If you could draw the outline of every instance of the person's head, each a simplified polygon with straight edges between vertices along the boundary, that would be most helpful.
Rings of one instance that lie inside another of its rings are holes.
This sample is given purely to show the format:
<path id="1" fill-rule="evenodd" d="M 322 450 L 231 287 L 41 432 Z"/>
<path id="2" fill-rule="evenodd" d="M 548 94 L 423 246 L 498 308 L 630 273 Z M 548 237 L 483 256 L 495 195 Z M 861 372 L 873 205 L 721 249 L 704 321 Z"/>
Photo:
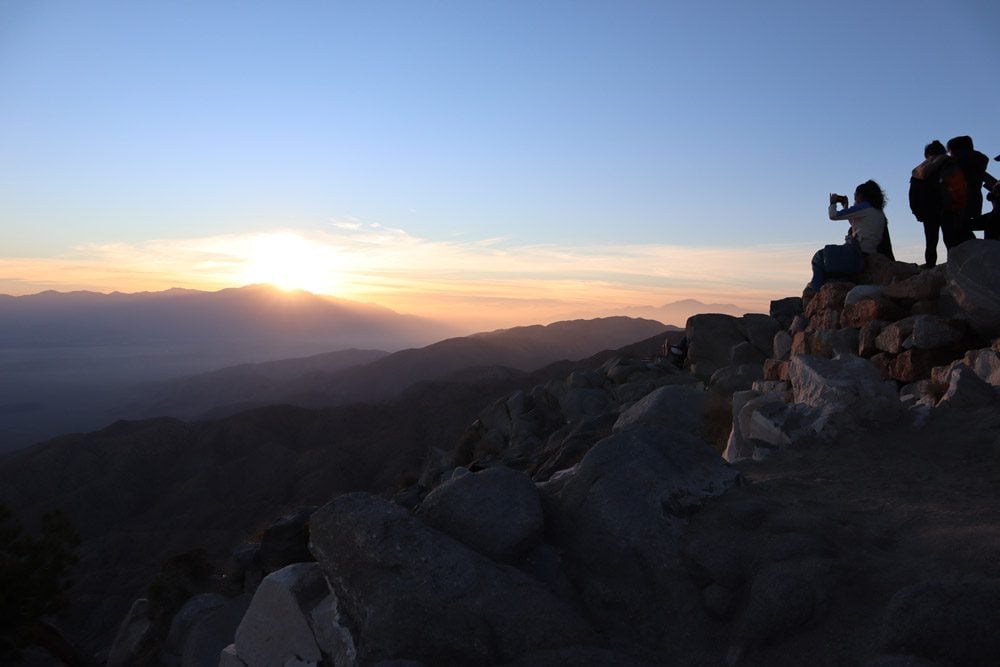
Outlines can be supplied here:
<path id="1" fill-rule="evenodd" d="M 855 203 L 865 202 L 877 209 L 883 210 L 886 202 L 886 197 L 884 192 L 881 188 L 878 183 L 873 180 L 869 180 L 857 186 L 854 195 Z"/>
<path id="2" fill-rule="evenodd" d="M 945 155 L 947 151 L 946 147 L 938 140 L 935 140 L 925 146 L 924 153 L 925 158 L 928 158 L 941 155 Z"/>
<path id="3" fill-rule="evenodd" d="M 972 137 L 965 135 L 952 138 L 947 143 L 947 151 L 952 154 L 970 152 L 974 150 L 974 145 Z"/>

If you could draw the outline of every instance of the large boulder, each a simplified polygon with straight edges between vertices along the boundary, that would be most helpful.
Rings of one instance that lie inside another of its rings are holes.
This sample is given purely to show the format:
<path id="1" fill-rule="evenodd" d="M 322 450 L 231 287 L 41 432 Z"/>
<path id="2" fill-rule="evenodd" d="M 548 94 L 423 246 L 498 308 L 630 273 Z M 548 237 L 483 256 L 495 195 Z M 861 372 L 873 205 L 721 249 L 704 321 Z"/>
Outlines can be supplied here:
<path id="1" fill-rule="evenodd" d="M 540 542 L 544 524 L 541 504 L 536 486 L 523 474 L 506 467 L 500 466 L 454 478 L 437 487 L 426 496 L 418 511 L 426 523 L 496 561 L 514 563 Z"/>
<path id="2" fill-rule="evenodd" d="M 351 628 L 360 664 L 373 664 L 383 660 L 418 660 L 427 664 L 486 664 L 511 660 L 530 651 L 586 643 L 590 636 L 589 626 L 567 604 L 554 597 L 543 585 L 515 568 L 499 565 L 441 532 L 435 530 L 388 501 L 364 492 L 341 495 L 314 513 L 311 523 L 311 548 L 329 579 L 347 626 Z"/>
<path id="3" fill-rule="evenodd" d="M 308 527 L 309 517 L 316 507 L 304 507 L 280 518 L 264 530 L 260 542 L 259 558 L 266 571 L 273 571 L 293 563 L 309 561 L 313 559 L 308 550 Z"/>
<path id="4" fill-rule="evenodd" d="M 929 300 L 936 300 L 946 282 L 942 267 L 938 267 L 934 270 L 922 271 L 916 275 L 884 287 L 884 294 L 891 298 L 912 303 Z M 949 264 L 952 256 L 949 252 Z"/>
<path id="5" fill-rule="evenodd" d="M 785 329 L 789 327 L 795 317 L 802 314 L 803 310 L 803 303 L 801 297 L 787 297 L 780 299 L 771 301 L 769 309 L 770 316 L 779 322 L 780 326 Z"/>
<path id="6" fill-rule="evenodd" d="M 700 595 L 680 569 L 678 540 L 689 517 L 710 498 L 721 494 L 737 479 L 737 472 L 725 464 L 707 442 L 689 432 L 656 425 L 636 424 L 597 443 L 578 465 L 570 478 L 558 489 L 550 505 L 553 531 L 566 551 L 567 565 L 592 616 L 603 626 L 639 635 L 639 639 L 659 643 L 671 635 L 676 641 L 701 631 L 699 615 L 704 613 Z M 678 624 L 677 618 L 685 618 L 686 629 Z"/>
<path id="7" fill-rule="evenodd" d="M 622 412 L 614 425 L 614 430 L 619 431 L 640 424 L 654 424 L 698 434 L 705 430 L 705 414 L 709 402 L 707 392 L 694 387 L 679 385 L 667 385 L 653 391 Z"/>
<path id="8" fill-rule="evenodd" d="M 180 665 L 185 642 L 192 627 L 201 619 L 226 604 L 228 599 L 220 595 L 212 593 L 205 593 L 194 596 L 185 602 L 172 619 L 169 631 L 161 653 L 161 663 L 168 666 Z M 229 643 L 228 639 L 215 649 L 213 657 L 217 658 L 220 649 Z"/>
<path id="9" fill-rule="evenodd" d="M 692 372 L 701 379 L 707 381 L 716 370 L 730 364 L 732 347 L 747 340 L 741 330 L 739 318 L 722 314 L 699 314 L 688 319 L 686 326 L 686 335 L 689 342 L 688 354 L 687 358 Z"/>
<path id="10" fill-rule="evenodd" d="M 244 594 L 229 600 L 221 606 L 204 615 L 192 625 L 183 646 L 180 667 L 214 667 L 222 662 L 220 655 L 233 640 L 236 632 L 251 602 L 251 595 Z"/>
<path id="11" fill-rule="evenodd" d="M 958 364 L 950 371 L 948 387 L 938 404 L 940 406 L 973 409 L 994 404 L 997 399 L 996 390 L 976 374 L 974 370 L 963 364 Z"/>
<path id="12" fill-rule="evenodd" d="M 966 353 L 964 357 L 963 362 L 967 365 L 983 380 L 993 386 L 1000 386 L 1000 353 L 993 349 L 989 348 L 973 350 Z"/>
<path id="13" fill-rule="evenodd" d="M 268 665 L 285 665 L 294 660 L 301 661 L 297 663 L 354 664 L 356 656 L 352 635 L 341 622 L 336 598 L 330 589 L 320 566 L 315 563 L 301 563 L 287 566 L 265 577 L 258 588 L 235 633 L 235 650 L 240 660 L 250 667 L 264 667 Z"/>
<path id="14" fill-rule="evenodd" d="M 1000 633 L 996 632 L 1000 624 L 1000 582 L 994 578 L 956 582 L 923 582 L 901 590 L 894 595 L 885 612 L 881 641 L 884 652 L 916 656 L 942 661 L 946 664 L 973 667 L 995 666 L 1000 655 Z"/>
<path id="15" fill-rule="evenodd" d="M 974 240 L 965 242 L 949 251 L 947 266 L 947 284 L 949 293 L 974 331 L 985 337 L 990 338 L 1000 335 L 1000 241 L 990 240 Z"/>
<path id="16" fill-rule="evenodd" d="M 139 648 L 148 635 L 152 624 L 149 615 L 150 606 L 148 599 L 142 598 L 135 600 L 120 627 L 110 650 L 106 664 L 110 667 L 122 667 L 132 663 Z"/>
<path id="17" fill-rule="evenodd" d="M 800 355 L 792 358 L 789 370 L 789 378 L 792 386 L 794 401 L 819 410 L 816 426 L 817 433 L 822 433 L 828 425 L 855 426 L 865 424 L 884 423 L 900 417 L 901 409 L 895 384 L 883 380 L 878 368 L 863 358 L 845 355 L 830 360 L 810 355 Z"/>
<path id="18" fill-rule="evenodd" d="M 757 313 L 749 313 L 742 316 L 737 323 L 738 329 L 749 342 L 763 355 L 761 360 L 769 355 L 772 349 L 774 335 L 783 328 L 778 320 L 768 315 Z"/>
<path id="19" fill-rule="evenodd" d="M 708 384 L 709 388 L 716 392 L 725 396 L 729 396 L 735 392 L 750 389 L 755 381 L 764 379 L 763 365 L 764 359 L 754 364 L 745 364 L 722 367 L 713 373 Z"/>
<path id="20" fill-rule="evenodd" d="M 962 340 L 965 330 L 961 322 L 950 322 L 939 317 L 928 315 L 918 315 L 913 318 L 912 343 L 914 348 L 929 350 L 952 347 Z"/>

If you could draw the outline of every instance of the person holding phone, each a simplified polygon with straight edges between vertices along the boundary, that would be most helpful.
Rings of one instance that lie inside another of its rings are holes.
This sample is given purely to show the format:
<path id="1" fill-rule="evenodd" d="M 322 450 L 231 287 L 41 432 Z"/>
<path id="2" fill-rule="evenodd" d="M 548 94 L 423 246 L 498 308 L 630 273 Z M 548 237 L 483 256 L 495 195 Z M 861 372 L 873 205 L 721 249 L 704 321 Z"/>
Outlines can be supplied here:
<path id="1" fill-rule="evenodd" d="M 806 292 L 816 292 L 830 277 L 853 275 L 864 270 L 866 255 L 877 253 L 886 236 L 887 220 L 883 211 L 886 201 L 885 193 L 876 181 L 869 180 L 857 186 L 854 195 L 854 204 L 850 207 L 847 196 L 831 193 L 829 199 L 829 219 L 836 221 L 846 220 L 851 224 L 844 244 L 826 246 L 815 253 L 812 259 L 813 276 L 806 288 Z"/>

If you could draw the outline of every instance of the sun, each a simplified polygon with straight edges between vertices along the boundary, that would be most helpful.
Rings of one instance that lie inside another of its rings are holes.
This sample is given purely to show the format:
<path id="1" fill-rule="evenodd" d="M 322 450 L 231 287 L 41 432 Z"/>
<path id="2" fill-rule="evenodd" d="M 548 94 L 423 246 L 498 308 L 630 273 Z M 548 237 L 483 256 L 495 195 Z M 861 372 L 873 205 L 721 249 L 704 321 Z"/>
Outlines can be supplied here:
<path id="1" fill-rule="evenodd" d="M 338 288 L 338 277 L 336 267 L 336 253 L 331 247 L 289 232 L 259 234 L 251 239 L 244 251 L 244 265 L 241 279 L 244 285 L 266 283 L 286 291 L 303 290 L 319 294 L 333 294 Z"/>

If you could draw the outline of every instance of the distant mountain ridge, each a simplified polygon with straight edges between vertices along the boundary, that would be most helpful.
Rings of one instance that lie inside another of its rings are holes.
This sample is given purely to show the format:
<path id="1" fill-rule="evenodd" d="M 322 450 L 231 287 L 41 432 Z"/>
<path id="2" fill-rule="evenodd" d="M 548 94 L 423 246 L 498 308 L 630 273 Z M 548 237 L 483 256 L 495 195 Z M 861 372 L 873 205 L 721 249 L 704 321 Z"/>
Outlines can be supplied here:
<path id="1" fill-rule="evenodd" d="M 518 327 L 447 339 L 427 346 L 381 355 L 371 351 L 357 351 L 275 362 L 264 365 L 244 366 L 171 381 L 152 388 L 145 403 L 137 401 L 126 415 L 131 418 L 168 416 L 185 419 L 219 418 L 244 410 L 272 404 L 288 404 L 313 408 L 390 399 L 418 382 L 439 379 L 469 368 L 499 366 L 527 372 L 560 360 L 578 360 L 608 349 L 613 349 L 668 331 L 680 331 L 655 321 L 623 317 L 613 317 Z M 361 364 L 362 354 L 373 358 Z M 349 367 L 337 365 L 350 360 Z"/>
<path id="2" fill-rule="evenodd" d="M 20 348 L 133 345 L 151 346 L 224 344 L 233 359 L 244 351 L 249 356 L 241 361 L 263 361 L 252 356 L 260 351 L 269 352 L 269 358 L 283 358 L 352 347 L 398 349 L 429 343 L 457 332 L 453 328 L 426 318 L 400 314 L 384 307 L 313 294 L 304 291 L 286 292 L 264 284 L 209 292 L 179 289 L 142 293 L 46 292 L 28 296 L 0 296 L 0 347 Z"/>
<path id="3" fill-rule="evenodd" d="M 732 304 L 705 303 L 695 299 L 684 299 L 678 301 L 670 302 L 657 307 L 649 306 L 628 307 L 620 310 L 621 314 L 627 316 L 654 319 L 667 324 L 683 327 L 689 317 L 697 314 L 710 313 L 718 313 L 736 316 L 747 314 L 752 311 Z"/>
<path id="4" fill-rule="evenodd" d="M 233 365 L 299 357 L 355 348 L 397 350 L 425 345 L 457 333 L 454 328 L 426 318 L 400 314 L 379 306 L 259 285 L 208 292 L 179 289 L 144 293 L 49 292 L 19 297 L 0 295 L 0 453 L 66 432 L 93 429 L 114 420 L 121 403 L 134 399 L 128 386 L 214 370 Z"/>

